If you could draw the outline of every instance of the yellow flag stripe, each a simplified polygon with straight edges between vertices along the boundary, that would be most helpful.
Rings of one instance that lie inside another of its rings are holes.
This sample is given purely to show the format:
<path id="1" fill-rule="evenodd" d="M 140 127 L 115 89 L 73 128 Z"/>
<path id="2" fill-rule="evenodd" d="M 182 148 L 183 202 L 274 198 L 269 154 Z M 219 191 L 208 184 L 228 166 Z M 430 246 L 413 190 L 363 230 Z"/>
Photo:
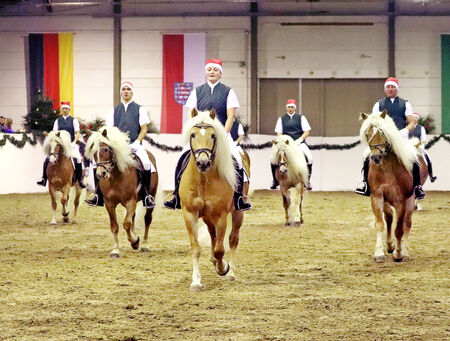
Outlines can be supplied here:
<path id="1" fill-rule="evenodd" d="M 60 97 L 60 101 L 70 101 L 71 105 L 71 115 L 74 115 L 73 88 L 73 33 L 59 33 L 58 37 L 59 49 L 59 69 Z"/>

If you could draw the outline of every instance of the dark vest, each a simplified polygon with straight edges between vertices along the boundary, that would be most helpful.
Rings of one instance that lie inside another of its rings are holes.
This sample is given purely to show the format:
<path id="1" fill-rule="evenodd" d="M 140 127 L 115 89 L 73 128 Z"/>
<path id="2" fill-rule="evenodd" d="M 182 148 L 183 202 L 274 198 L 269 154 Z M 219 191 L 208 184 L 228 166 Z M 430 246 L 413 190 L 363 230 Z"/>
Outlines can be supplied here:
<path id="1" fill-rule="evenodd" d="M 211 87 L 206 83 L 196 88 L 197 100 L 197 109 L 200 111 L 206 111 L 215 108 L 219 120 L 224 126 L 227 119 L 227 99 L 230 89 L 229 87 L 221 83 L 219 83 L 214 87 L 213 94 L 211 94 Z"/>
<path id="2" fill-rule="evenodd" d="M 415 128 L 411 131 L 409 131 L 408 136 L 409 138 L 416 137 L 420 140 L 421 136 L 422 125 L 417 124 Z"/>
<path id="3" fill-rule="evenodd" d="M 293 115 L 291 119 L 288 114 L 285 114 L 285 115 L 281 117 L 283 134 L 288 135 L 294 139 L 295 140 L 299 138 L 303 135 L 304 132 L 301 125 L 301 119 L 302 115 L 296 114 Z"/>
<path id="4" fill-rule="evenodd" d="M 232 137 L 233 141 L 235 141 L 237 140 L 239 136 L 238 132 L 239 124 L 240 124 L 236 119 L 233 123 L 232 127 L 230 131 L 230 133 Z"/>
<path id="5" fill-rule="evenodd" d="M 388 98 L 386 97 L 378 101 L 380 113 L 385 109 L 387 110 L 388 114 L 393 120 L 399 130 L 405 128 L 407 125 L 406 116 L 405 118 L 406 104 L 407 100 L 405 100 L 399 97 L 395 97 L 394 103 Z"/>
<path id="6" fill-rule="evenodd" d="M 118 128 L 123 132 L 127 132 L 130 139 L 130 143 L 132 143 L 136 140 L 139 135 L 140 131 L 139 116 L 139 111 L 140 105 L 139 105 L 133 101 L 128 105 L 126 113 L 123 103 L 114 108 L 114 126 Z"/>
<path id="7" fill-rule="evenodd" d="M 68 116 L 67 119 L 64 119 L 63 116 L 62 116 L 57 119 L 58 125 L 58 130 L 66 130 L 71 136 L 71 141 L 73 141 L 75 136 L 75 133 L 73 123 L 74 120 L 72 116 Z"/>

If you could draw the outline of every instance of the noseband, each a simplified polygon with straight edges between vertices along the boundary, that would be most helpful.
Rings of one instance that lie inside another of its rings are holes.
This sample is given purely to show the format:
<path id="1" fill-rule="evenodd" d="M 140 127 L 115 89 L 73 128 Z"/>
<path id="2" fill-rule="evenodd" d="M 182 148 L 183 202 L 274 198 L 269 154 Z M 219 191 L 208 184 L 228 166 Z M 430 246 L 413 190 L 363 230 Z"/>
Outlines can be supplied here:
<path id="1" fill-rule="evenodd" d="M 386 141 L 386 138 L 382 130 L 379 129 L 375 127 L 377 129 L 368 140 L 368 142 L 367 142 L 371 151 L 376 150 L 378 150 L 383 158 L 388 152 L 389 144 L 390 143 L 386 142 L 377 144 L 374 144 L 370 145 L 370 141 L 374 138 L 377 131 L 380 133 L 382 140 Z M 384 150 L 383 148 L 384 146 Z"/>
<path id="2" fill-rule="evenodd" d="M 98 161 L 96 162 L 97 166 L 98 169 L 98 167 L 102 167 L 107 171 L 105 172 L 110 173 L 114 167 L 115 167 L 116 163 L 114 156 L 115 155 L 112 151 L 112 149 L 109 145 L 108 147 L 100 147 L 98 151 L 97 152 L 97 159 L 100 159 L 100 149 L 104 148 L 105 149 L 107 148 L 110 155 L 113 155 L 111 159 L 110 160 L 102 161 Z"/>
<path id="3" fill-rule="evenodd" d="M 195 160 L 198 161 L 198 159 L 202 153 L 205 153 L 208 159 L 211 163 L 215 156 L 217 145 L 217 138 L 215 135 L 210 137 L 213 139 L 213 144 L 212 148 L 201 148 L 194 150 L 192 146 L 192 140 L 194 136 L 191 133 L 190 140 L 190 147 L 191 151 L 194 156 Z M 200 123 L 193 126 L 200 129 L 204 129 L 213 128 L 213 126 L 208 124 L 203 124 Z"/>

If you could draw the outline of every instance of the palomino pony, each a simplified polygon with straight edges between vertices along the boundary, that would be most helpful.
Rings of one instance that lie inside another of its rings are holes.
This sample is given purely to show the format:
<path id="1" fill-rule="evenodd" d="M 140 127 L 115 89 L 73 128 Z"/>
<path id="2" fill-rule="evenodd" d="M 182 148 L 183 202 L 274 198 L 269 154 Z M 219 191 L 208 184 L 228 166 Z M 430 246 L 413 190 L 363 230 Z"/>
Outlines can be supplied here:
<path id="1" fill-rule="evenodd" d="M 234 211 L 233 195 L 236 184 L 236 176 L 226 131 L 222 125 L 215 117 L 215 109 L 208 112 L 198 112 L 194 109 L 192 113 L 192 118 L 186 122 L 183 131 L 184 140 L 189 143 L 191 153 L 189 162 L 182 176 L 179 191 L 182 211 L 190 242 L 193 259 L 193 267 L 192 282 L 190 286 L 191 290 L 198 291 L 202 289 L 199 261 L 201 249 L 198 239 L 198 219 L 202 218 L 208 229 L 211 239 L 211 261 L 215 266 L 216 273 L 222 276 L 227 275 L 230 280 L 235 280 L 235 267 L 234 256 L 239 240 L 239 232 L 243 219 L 243 211 Z M 232 212 L 232 228 L 229 238 L 231 256 L 229 265 L 223 260 L 224 252 L 224 241 L 227 225 L 227 215 Z M 247 168 L 249 164 L 248 155 L 244 156 L 243 163 Z M 244 193 L 248 193 L 248 182 L 244 188 Z M 249 168 L 246 169 L 248 175 Z"/>
<path id="2" fill-rule="evenodd" d="M 285 211 L 285 225 L 295 225 L 299 226 L 303 223 L 302 206 L 304 190 L 308 185 L 308 172 L 306 160 L 304 155 L 297 147 L 294 140 L 290 136 L 284 135 L 280 135 L 277 139 L 272 141 L 272 150 L 271 163 L 277 166 L 275 175 L 280 185 L 280 190 L 283 200 L 283 204 Z M 292 220 L 291 210 L 291 206 L 295 206 L 295 218 Z M 294 200 L 291 200 L 290 194 L 294 194 Z"/>
<path id="3" fill-rule="evenodd" d="M 110 227 L 113 234 L 114 243 L 110 256 L 117 259 L 120 255 L 118 239 L 118 226 L 115 209 L 119 203 L 126 208 L 126 215 L 123 224 L 128 239 L 133 249 L 139 249 L 139 238 L 135 231 L 135 214 L 137 202 L 141 199 L 138 186 L 139 182 L 137 171 L 138 163 L 130 153 L 128 136 L 115 127 L 101 127 L 98 132 L 93 132 L 87 141 L 85 156 L 94 159 L 97 165 L 97 176 L 100 180 L 99 185 L 102 191 L 104 198 L 105 206 L 108 212 L 110 220 Z M 153 208 L 146 208 L 145 219 L 145 233 L 141 251 L 149 251 L 148 240 L 149 227 L 152 221 L 152 216 Z M 151 179 L 150 194 L 155 197 L 158 184 L 158 172 L 152 172 Z M 156 164 L 154 156 L 147 151 L 150 160 L 156 168 Z"/>
<path id="4" fill-rule="evenodd" d="M 57 206 L 56 199 L 56 194 L 58 191 L 62 193 L 61 197 L 62 213 L 64 223 L 69 222 L 69 212 L 67 207 L 71 188 L 75 187 L 74 209 L 73 220 L 75 220 L 79 203 L 79 198 L 81 193 L 81 189 L 78 183 L 74 177 L 74 171 L 71 159 L 73 153 L 71 145 L 71 136 L 66 130 L 52 131 L 46 135 L 43 145 L 44 153 L 49 156 L 49 164 L 47 168 L 47 174 L 49 191 L 53 212 L 51 224 L 56 224 L 56 210 Z"/>
<path id="5" fill-rule="evenodd" d="M 361 112 L 361 117 L 364 121 L 360 130 L 361 141 L 369 146 L 370 161 L 368 179 L 371 192 L 371 200 L 372 208 L 375 218 L 375 226 L 377 230 L 377 238 L 374 256 L 375 262 L 384 262 L 386 258 L 383 242 L 384 223 L 386 222 L 386 235 L 387 251 L 393 254 L 393 259 L 398 262 L 409 259 L 407 242 L 412 222 L 412 214 L 414 210 L 414 193 L 412 173 L 412 168 L 416 158 L 414 150 L 401 136 L 392 119 L 385 112 L 368 115 Z M 392 231 L 394 216 L 392 206 L 395 210 L 397 219 L 395 231 L 396 243 L 392 240 Z"/>

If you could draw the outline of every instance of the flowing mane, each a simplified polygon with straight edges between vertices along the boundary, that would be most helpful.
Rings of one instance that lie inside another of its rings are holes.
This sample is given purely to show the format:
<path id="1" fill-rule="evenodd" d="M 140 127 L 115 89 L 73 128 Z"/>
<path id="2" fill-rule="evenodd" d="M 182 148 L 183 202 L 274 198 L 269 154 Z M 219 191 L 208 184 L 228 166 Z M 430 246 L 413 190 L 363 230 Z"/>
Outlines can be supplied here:
<path id="1" fill-rule="evenodd" d="M 55 144 L 59 144 L 62 148 L 62 151 L 65 156 L 69 158 L 74 156 L 73 151 L 71 144 L 71 138 L 70 133 L 64 130 L 59 131 L 53 131 L 49 132 L 43 143 L 43 150 L 46 155 L 50 155 L 52 146 Z"/>
<path id="2" fill-rule="evenodd" d="M 236 182 L 236 176 L 229 146 L 227 133 L 223 125 L 219 122 L 217 118 L 213 119 L 209 116 L 210 112 L 198 112 L 198 115 L 188 120 L 185 124 L 183 130 L 183 136 L 185 143 L 189 143 L 191 131 L 196 124 L 203 123 L 211 125 L 214 129 L 217 137 L 217 148 L 215 158 L 217 169 L 219 176 L 233 188 L 235 188 Z"/>
<path id="3" fill-rule="evenodd" d="M 280 153 L 284 152 L 286 156 L 288 161 L 287 165 L 288 171 L 288 178 L 295 180 L 301 180 L 304 184 L 308 184 L 308 171 L 306 161 L 304 156 L 302 152 L 298 150 L 295 142 L 290 136 L 286 135 L 281 135 L 274 141 L 278 142 L 272 145 L 272 153 L 271 160 L 272 164 L 278 164 Z"/>
<path id="4" fill-rule="evenodd" d="M 114 149 L 115 159 L 119 171 L 123 172 L 130 166 L 136 167 L 137 163 L 132 157 L 129 147 L 129 139 L 127 134 L 122 132 L 116 127 L 104 126 L 97 131 L 92 133 L 88 140 L 85 153 L 86 157 L 92 159 L 95 153 L 99 152 L 100 144 L 103 143 Z M 105 130 L 106 132 L 106 137 L 102 135 Z"/>
<path id="5" fill-rule="evenodd" d="M 362 125 L 360 131 L 360 137 L 362 142 L 368 145 L 368 142 L 365 134 L 370 127 L 375 127 L 383 133 L 387 140 L 393 153 L 394 153 L 407 170 L 411 171 L 413 164 L 416 160 L 416 156 L 413 150 L 401 136 L 394 122 L 391 117 L 387 115 L 383 118 L 381 117 L 381 113 L 374 113 L 369 115 Z"/>

